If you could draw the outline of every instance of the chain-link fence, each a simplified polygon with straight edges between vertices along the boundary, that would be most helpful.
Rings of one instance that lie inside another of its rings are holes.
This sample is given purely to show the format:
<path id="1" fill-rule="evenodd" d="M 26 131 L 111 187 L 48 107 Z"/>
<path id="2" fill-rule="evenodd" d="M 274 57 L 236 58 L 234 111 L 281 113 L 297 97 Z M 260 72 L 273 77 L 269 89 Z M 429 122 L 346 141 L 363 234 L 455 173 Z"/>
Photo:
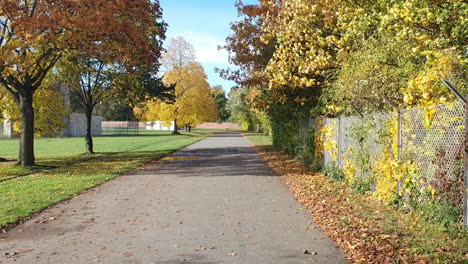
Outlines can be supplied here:
<path id="1" fill-rule="evenodd" d="M 461 101 L 437 106 L 431 109 L 417 108 L 406 110 L 402 112 L 402 143 L 401 148 L 403 160 L 411 160 L 417 165 L 420 170 L 420 174 L 426 179 L 426 184 L 440 185 L 444 181 L 454 181 L 458 178 L 463 166 L 463 150 L 465 114 L 464 105 Z"/>
<path id="2" fill-rule="evenodd" d="M 106 122 L 102 122 L 102 135 L 105 136 L 127 136 L 138 135 L 143 131 L 145 130 L 145 124 L 141 122 L 117 121 L 104 121 Z"/>
<path id="3" fill-rule="evenodd" d="M 318 121 L 310 119 L 300 121 L 298 125 L 299 142 L 304 148 L 308 129 L 318 126 L 321 132 L 317 134 L 316 140 L 323 144 L 322 155 L 324 166 L 334 166 L 361 181 L 367 181 L 371 191 L 375 191 L 377 185 L 378 177 L 387 177 L 377 174 L 383 170 L 376 170 L 376 166 L 388 166 L 389 174 L 408 173 L 418 174 L 409 178 L 403 175 L 395 175 L 399 182 L 395 193 L 402 189 L 405 184 L 420 191 L 429 190 L 436 198 L 460 209 L 466 201 L 464 174 L 465 106 L 463 102 L 459 101 L 451 103 L 423 108 L 404 109 L 397 113 L 381 113 L 370 115 L 333 118 L 328 118 Z M 464 211 L 465 223 L 467 219 L 466 205 Z M 404 182 L 411 180 L 415 183 Z M 392 167 L 386 163 L 393 163 Z"/>

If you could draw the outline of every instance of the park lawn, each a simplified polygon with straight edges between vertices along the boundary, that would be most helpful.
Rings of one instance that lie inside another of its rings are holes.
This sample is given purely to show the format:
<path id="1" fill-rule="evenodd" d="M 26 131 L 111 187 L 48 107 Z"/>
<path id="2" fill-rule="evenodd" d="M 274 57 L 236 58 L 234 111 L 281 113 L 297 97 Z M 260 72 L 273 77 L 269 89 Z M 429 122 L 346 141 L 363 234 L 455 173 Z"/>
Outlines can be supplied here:
<path id="1" fill-rule="evenodd" d="M 147 144 L 150 145 L 154 142 L 157 143 L 171 138 L 170 131 L 150 131 L 143 133 L 139 131 L 140 135 L 134 136 L 121 136 L 117 137 L 111 136 L 93 137 L 95 152 L 120 152 L 127 151 L 133 148 L 137 148 L 136 144 L 143 145 Z M 51 157 L 77 155 L 85 152 L 85 142 L 83 137 L 76 138 L 44 138 L 35 140 L 35 154 L 37 158 Z M 18 154 L 18 139 L 0 139 L 0 157 L 5 158 L 16 158 Z M 161 138 L 157 136 L 163 136 Z M 196 135 L 195 133 L 191 135 Z"/>
<path id="2" fill-rule="evenodd" d="M 95 137 L 95 150 L 100 153 L 92 156 L 82 154 L 84 149 L 84 138 L 44 139 L 36 140 L 37 151 L 36 153 L 38 166 L 25 168 L 8 163 L 0 164 L 0 226 L 4 227 L 58 202 L 72 197 L 85 190 L 128 172 L 167 155 L 177 150 L 203 139 L 206 136 L 198 133 L 185 133 L 179 136 L 173 136 L 168 132 L 149 136 L 119 137 Z M 0 140 L 0 157 L 12 158 L 16 156 L 17 140 Z"/>

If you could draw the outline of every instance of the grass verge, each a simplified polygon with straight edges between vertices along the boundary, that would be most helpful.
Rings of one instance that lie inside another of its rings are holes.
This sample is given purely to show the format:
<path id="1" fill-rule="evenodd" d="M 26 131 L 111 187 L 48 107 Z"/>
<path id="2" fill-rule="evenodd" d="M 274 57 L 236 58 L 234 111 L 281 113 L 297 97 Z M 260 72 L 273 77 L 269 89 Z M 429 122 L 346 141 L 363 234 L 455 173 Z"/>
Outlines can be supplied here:
<path id="1" fill-rule="evenodd" d="M 179 136 L 172 136 L 167 133 L 143 137 L 108 137 L 96 138 L 96 149 L 99 153 L 92 156 L 79 154 L 77 139 L 63 139 L 37 140 L 37 145 L 43 145 L 45 151 L 39 151 L 38 161 L 39 166 L 29 167 L 22 167 L 7 163 L 0 166 L 0 226 L 5 227 L 63 200 L 67 199 L 81 192 L 156 160 L 184 147 L 192 144 L 206 137 L 197 133 L 184 134 Z M 11 153 L 4 143 L 14 144 L 14 140 L 10 141 L 0 141 L 0 156 L 9 157 L 4 153 Z M 79 150 L 84 149 L 84 139 L 80 138 Z M 59 145 L 64 155 L 57 156 Z M 50 148 L 46 146 L 51 142 Z"/>
<path id="2" fill-rule="evenodd" d="M 279 152 L 272 151 L 270 146 L 257 146 L 267 139 L 266 138 L 247 136 L 257 147 L 257 151 L 266 162 L 277 174 L 282 175 L 284 180 L 289 186 L 296 198 L 312 212 L 315 221 L 347 254 L 349 261 L 357 263 L 468 263 L 468 233 L 461 224 L 448 230 L 440 224 L 428 222 L 420 219 L 415 213 L 404 213 L 389 206 L 384 206 L 369 195 L 358 193 L 344 184 L 309 170 L 300 162 L 289 156 Z"/>
<path id="3" fill-rule="evenodd" d="M 272 140 L 271 137 L 266 135 L 262 133 L 250 132 L 246 133 L 241 134 L 246 137 L 249 140 L 254 143 L 255 146 L 267 146 L 272 144 Z"/>
<path id="4" fill-rule="evenodd" d="M 232 133 L 241 132 L 245 132 L 245 130 L 229 129 L 205 129 L 195 128 L 191 130 L 194 132 L 195 132 L 207 134 L 218 133 Z"/>

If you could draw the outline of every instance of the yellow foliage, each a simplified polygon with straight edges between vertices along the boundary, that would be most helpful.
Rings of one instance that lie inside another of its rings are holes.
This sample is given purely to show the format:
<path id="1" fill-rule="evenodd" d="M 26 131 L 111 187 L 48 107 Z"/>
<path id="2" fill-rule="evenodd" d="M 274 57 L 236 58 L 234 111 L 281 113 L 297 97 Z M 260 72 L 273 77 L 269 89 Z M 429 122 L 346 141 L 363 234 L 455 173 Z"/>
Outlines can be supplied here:
<path id="1" fill-rule="evenodd" d="M 425 107 L 424 124 L 429 129 L 436 110 L 435 105 L 447 103 L 450 99 L 454 99 L 453 94 L 442 84 L 441 80 L 445 78 L 449 78 L 456 70 L 458 66 L 467 64 L 466 59 L 464 60 L 456 57 L 448 51 L 425 51 L 424 53 L 427 58 L 426 68 L 408 81 L 408 87 L 403 89 L 404 101 L 408 106 L 414 106 Z"/>
<path id="2" fill-rule="evenodd" d="M 293 1 L 283 1 L 279 3 L 276 1 L 265 1 L 270 6 L 275 6 L 279 5 L 279 14 L 275 14 L 271 13 L 264 17 L 264 35 L 262 39 L 267 43 L 273 39 L 278 42 L 275 52 L 266 69 L 270 82 L 270 88 L 274 89 L 286 86 L 294 88 L 304 88 L 321 84 L 318 80 L 326 70 L 336 66 L 334 51 L 330 46 L 334 46 L 338 44 L 340 40 L 334 33 L 335 19 L 323 19 L 324 16 L 335 16 L 335 12 L 330 12 L 335 8 L 339 8 L 338 1 L 319 1 L 319 3 L 313 2 L 309 0 L 295 0 Z M 321 31 L 311 25 L 317 24 L 322 25 Z"/>
<path id="3" fill-rule="evenodd" d="M 342 171 L 345 177 L 346 183 L 350 185 L 354 184 L 356 181 L 357 166 L 354 163 L 351 159 L 349 159 L 345 156 L 342 157 L 343 163 L 344 164 L 342 170 Z M 352 149 L 353 148 L 349 148 L 348 151 L 351 156 L 353 151 Z"/>
<path id="4" fill-rule="evenodd" d="M 46 80 L 41 88 L 37 90 L 33 98 L 33 104 L 35 116 L 35 137 L 47 136 L 52 137 L 59 135 L 61 130 L 65 127 L 64 121 L 63 119 L 65 115 L 69 113 L 69 110 L 65 107 L 62 94 L 58 88 L 52 81 Z M 20 133 L 21 129 L 21 119 L 18 104 L 16 104 L 11 96 L 6 93 L 2 88 L 0 91 L 0 117 L 7 118 L 13 122 L 13 127 L 15 132 Z"/>
<path id="5" fill-rule="evenodd" d="M 375 160 L 373 172 L 377 183 L 376 189 L 372 196 L 376 197 L 379 200 L 386 203 L 391 203 L 396 199 L 410 193 L 415 184 L 417 184 L 417 169 L 416 165 L 409 161 L 405 162 L 398 161 L 394 155 L 387 151 L 384 151 L 382 157 Z M 400 181 L 400 190 L 398 187 Z"/>
<path id="6" fill-rule="evenodd" d="M 202 66 L 197 63 L 191 63 L 186 66 L 166 72 L 163 80 L 166 85 L 176 85 L 175 90 L 175 102 L 171 103 L 167 103 L 157 99 L 153 99 L 134 109 L 134 113 L 138 119 L 148 121 L 164 121 L 166 125 L 176 120 L 178 125 L 195 125 L 210 121 L 216 121 L 218 117 L 217 106 L 215 101 L 211 95 L 210 87 L 207 81 L 207 77 Z"/>
<path id="7" fill-rule="evenodd" d="M 337 143 L 334 138 L 334 136 L 336 133 L 336 129 L 337 125 L 336 121 L 332 121 L 334 122 L 330 125 L 323 126 L 320 133 L 322 136 L 323 146 L 324 150 L 329 152 L 334 160 L 338 162 L 338 147 Z"/>
<path id="8" fill-rule="evenodd" d="M 241 129 L 244 130 L 248 130 L 250 125 L 249 124 L 248 122 L 243 122 L 241 125 Z"/>

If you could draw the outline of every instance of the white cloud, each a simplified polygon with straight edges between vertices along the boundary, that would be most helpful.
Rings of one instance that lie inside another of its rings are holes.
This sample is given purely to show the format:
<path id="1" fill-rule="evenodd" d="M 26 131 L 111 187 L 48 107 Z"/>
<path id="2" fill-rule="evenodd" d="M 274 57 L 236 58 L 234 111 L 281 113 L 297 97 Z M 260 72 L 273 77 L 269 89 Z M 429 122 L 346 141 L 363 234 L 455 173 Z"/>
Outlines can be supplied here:
<path id="1" fill-rule="evenodd" d="M 199 33 L 189 32 L 190 33 L 172 34 L 167 38 L 169 40 L 174 37 L 181 36 L 185 38 L 189 43 L 193 45 L 196 52 L 196 56 L 198 61 L 202 63 L 214 63 L 222 65 L 228 65 L 228 55 L 227 51 L 223 50 L 219 50 L 216 48 L 220 45 L 224 45 L 225 42 L 224 39 L 211 35 L 203 33 Z"/>

